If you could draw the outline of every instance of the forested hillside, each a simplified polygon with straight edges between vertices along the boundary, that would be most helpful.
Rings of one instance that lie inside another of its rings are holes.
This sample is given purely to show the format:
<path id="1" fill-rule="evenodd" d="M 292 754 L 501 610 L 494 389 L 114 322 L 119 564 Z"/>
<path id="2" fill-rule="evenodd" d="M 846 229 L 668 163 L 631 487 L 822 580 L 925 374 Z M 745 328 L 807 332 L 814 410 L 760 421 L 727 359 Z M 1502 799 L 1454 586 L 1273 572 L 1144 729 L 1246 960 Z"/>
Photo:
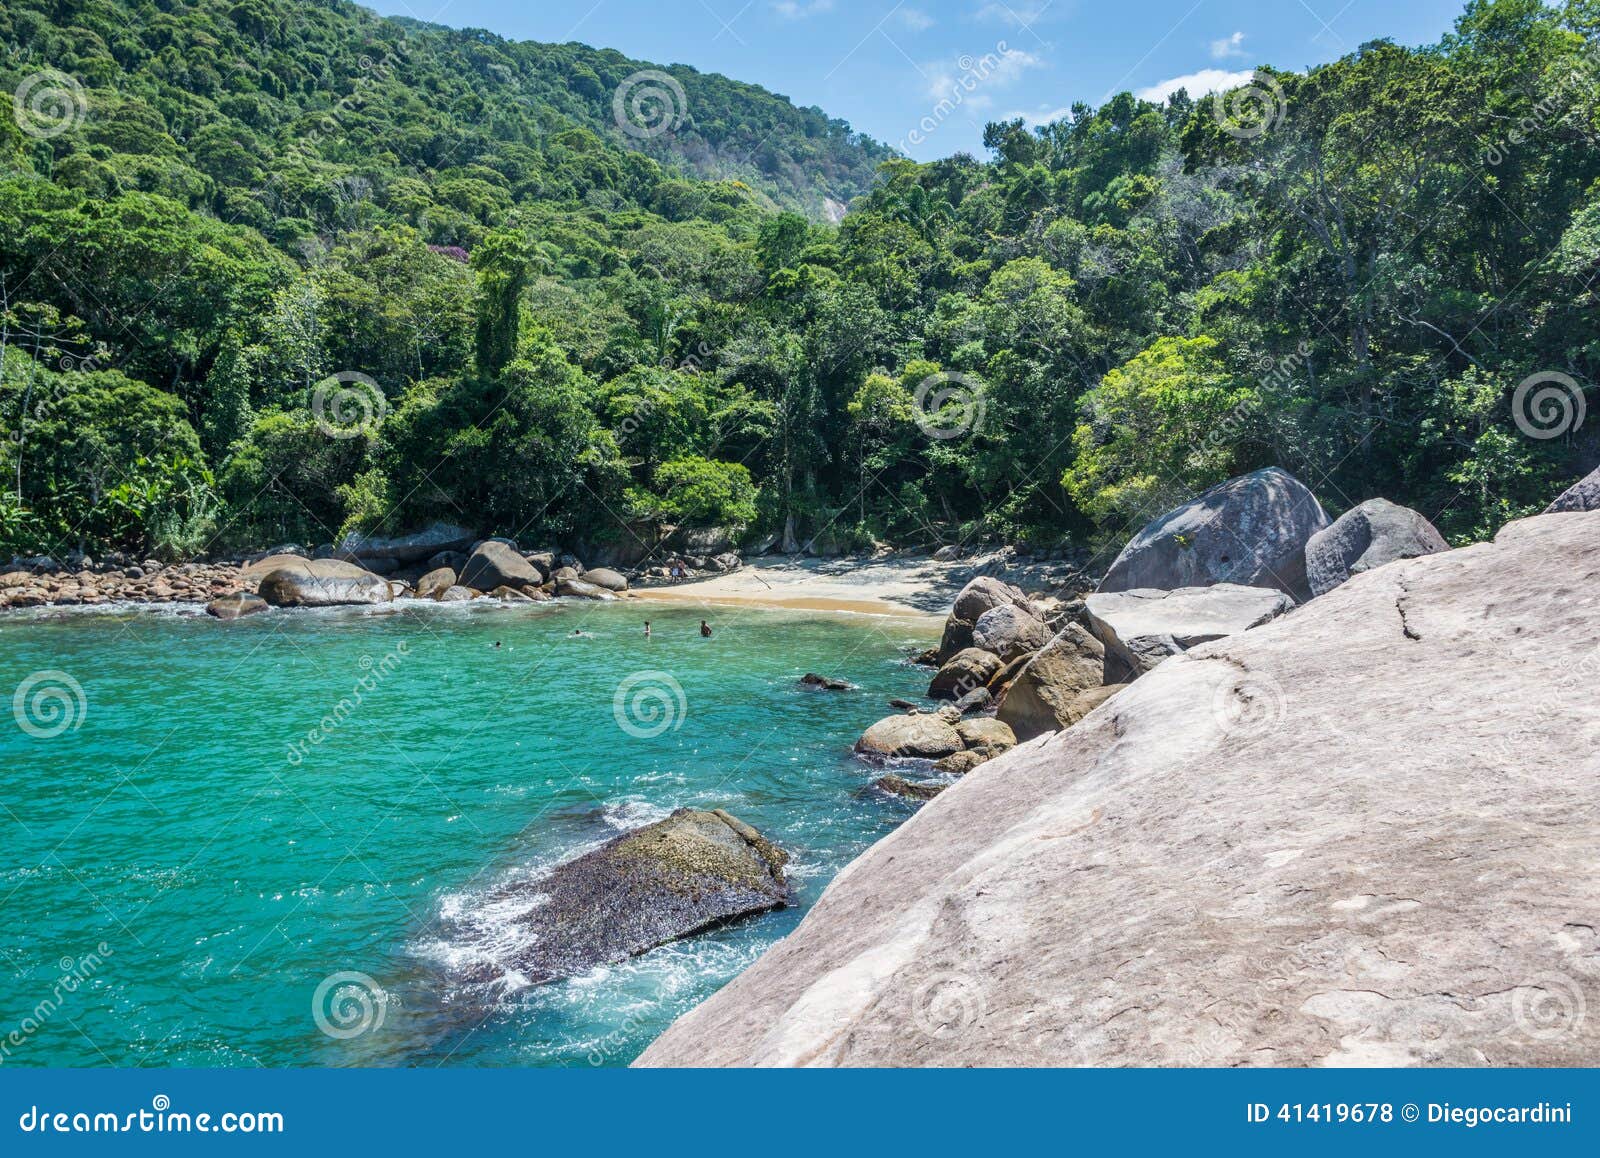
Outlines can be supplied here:
<path id="1" fill-rule="evenodd" d="M 176 556 L 450 518 L 505 535 L 626 535 L 625 525 L 732 523 L 846 544 L 999 537 L 1095 543 L 1199 487 L 1270 462 L 1300 474 L 1336 509 L 1379 493 L 1420 509 L 1458 540 L 1482 535 L 1544 501 L 1593 459 L 1582 407 L 1600 355 L 1592 284 L 1600 257 L 1600 72 L 1587 41 L 1600 30 L 1600 3 L 1475 2 L 1441 45 L 1413 49 L 1381 41 L 1307 74 L 1263 71 L 1247 90 L 1156 107 L 1125 94 L 1034 132 L 1015 122 L 989 126 L 991 156 L 915 164 L 752 86 L 573 45 L 522 44 L 380 18 L 345 4 L 261 0 L 140 3 L 13 0 L 0 10 L 15 117 L 0 118 L 0 424 L 6 430 L 0 552 L 119 547 Z M 825 200 L 855 198 L 842 224 L 826 221 Z"/>

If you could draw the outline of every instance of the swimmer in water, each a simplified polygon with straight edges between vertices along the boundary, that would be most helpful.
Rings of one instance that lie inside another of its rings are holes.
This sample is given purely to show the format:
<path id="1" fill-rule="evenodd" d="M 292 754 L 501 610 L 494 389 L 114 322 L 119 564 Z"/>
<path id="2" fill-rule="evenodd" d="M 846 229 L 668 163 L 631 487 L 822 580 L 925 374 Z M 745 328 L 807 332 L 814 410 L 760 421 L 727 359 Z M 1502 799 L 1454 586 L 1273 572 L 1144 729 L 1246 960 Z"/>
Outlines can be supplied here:
<path id="1" fill-rule="evenodd" d="M 496 640 L 493 645 L 494 649 L 501 649 L 502 645 L 501 641 Z"/>
<path id="2" fill-rule="evenodd" d="M 652 635 L 651 625 L 650 621 L 644 621 L 644 635 L 648 640 Z"/>
<path id="3" fill-rule="evenodd" d="M 705 638 L 712 638 L 712 629 L 706 621 L 702 619 L 700 626 L 700 634 Z"/>

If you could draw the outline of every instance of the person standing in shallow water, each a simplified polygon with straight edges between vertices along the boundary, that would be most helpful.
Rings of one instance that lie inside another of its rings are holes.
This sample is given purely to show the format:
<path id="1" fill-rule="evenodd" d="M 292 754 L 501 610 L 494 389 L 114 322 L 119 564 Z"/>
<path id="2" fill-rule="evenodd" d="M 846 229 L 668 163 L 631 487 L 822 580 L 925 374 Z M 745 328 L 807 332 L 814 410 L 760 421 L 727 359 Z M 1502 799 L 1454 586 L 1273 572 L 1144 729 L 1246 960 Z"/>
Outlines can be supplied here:
<path id="1" fill-rule="evenodd" d="M 647 640 L 652 637 L 651 621 L 644 621 L 644 635 Z"/>
<path id="2" fill-rule="evenodd" d="M 700 625 L 700 634 L 705 638 L 711 638 L 713 633 L 707 621 L 703 619 Z"/>

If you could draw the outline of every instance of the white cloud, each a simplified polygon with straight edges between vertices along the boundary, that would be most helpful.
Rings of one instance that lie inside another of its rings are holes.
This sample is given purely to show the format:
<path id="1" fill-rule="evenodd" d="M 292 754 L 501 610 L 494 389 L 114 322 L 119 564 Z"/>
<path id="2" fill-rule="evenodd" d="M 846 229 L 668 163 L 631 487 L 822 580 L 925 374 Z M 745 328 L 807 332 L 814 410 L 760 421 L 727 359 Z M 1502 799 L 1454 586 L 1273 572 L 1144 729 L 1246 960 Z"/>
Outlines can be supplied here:
<path id="1" fill-rule="evenodd" d="M 1184 89 L 1190 97 L 1196 99 L 1207 94 L 1247 85 L 1254 79 L 1253 71 L 1231 71 L 1211 68 L 1161 81 L 1154 85 L 1137 90 L 1135 94 L 1139 99 L 1161 104 L 1180 89 Z"/>
<path id="2" fill-rule="evenodd" d="M 960 102 L 970 108 L 982 110 L 993 106 L 993 98 L 981 90 L 988 88 L 1004 88 L 1015 84 L 1027 70 L 1044 66 L 1045 61 L 1038 55 L 1021 50 L 1009 50 L 1002 53 L 988 53 L 981 57 L 965 55 L 956 60 L 924 65 L 922 70 L 928 81 L 927 93 L 936 101 L 954 97 L 959 87 L 963 94 Z"/>
<path id="3" fill-rule="evenodd" d="M 895 10 L 894 17 L 901 24 L 914 31 L 923 31 L 931 27 L 935 24 L 934 18 L 926 12 L 916 8 L 908 7 L 902 7 Z"/>
<path id="4" fill-rule="evenodd" d="M 1052 0 L 992 0 L 980 7 L 975 15 L 977 20 L 999 22 L 1012 27 L 1027 27 L 1039 22 L 1051 7 Z"/>
<path id="5" fill-rule="evenodd" d="M 786 19 L 802 19 L 831 10 L 834 5 L 832 0 L 775 0 L 771 7 L 778 15 Z"/>
<path id="6" fill-rule="evenodd" d="M 1054 123 L 1068 118 L 1072 113 L 1069 105 L 1055 108 L 1042 107 L 1034 111 L 1015 110 L 1004 114 L 997 119 L 1003 121 L 1022 120 L 1028 128 L 1034 128 Z"/>
<path id="7" fill-rule="evenodd" d="M 1221 60 L 1246 55 L 1242 46 L 1245 35 L 1240 31 L 1235 31 L 1230 36 L 1217 40 L 1213 40 L 1210 44 L 1210 52 L 1213 59 Z"/>

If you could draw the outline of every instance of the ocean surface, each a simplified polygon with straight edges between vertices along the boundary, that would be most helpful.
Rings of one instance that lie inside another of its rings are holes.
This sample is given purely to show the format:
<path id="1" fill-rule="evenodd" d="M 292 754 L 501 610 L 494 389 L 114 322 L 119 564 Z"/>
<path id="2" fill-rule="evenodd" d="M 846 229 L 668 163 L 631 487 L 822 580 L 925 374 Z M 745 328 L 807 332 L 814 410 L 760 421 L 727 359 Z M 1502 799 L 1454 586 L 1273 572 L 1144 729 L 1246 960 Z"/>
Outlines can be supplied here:
<path id="1" fill-rule="evenodd" d="M 876 772 L 850 756 L 851 741 L 898 696 L 920 695 L 928 677 L 904 657 L 936 640 L 937 623 L 871 616 L 622 602 L 562 603 L 515 608 L 478 604 L 270 614 L 225 625 L 192 612 L 44 610 L 0 618 L 0 883 L 0 1066 L 624 1065 L 677 1016 L 702 1001 L 793 927 L 838 869 L 909 815 L 907 807 L 866 789 Z M 499 965 L 548 867 L 681 806 L 728 809 L 789 850 L 799 907 L 724 927 L 560 983 L 531 987 Z M 845 678 L 859 690 L 827 693 L 796 684 L 807 670 Z M 703 613 L 716 630 L 708 641 L 697 630 Z"/>

